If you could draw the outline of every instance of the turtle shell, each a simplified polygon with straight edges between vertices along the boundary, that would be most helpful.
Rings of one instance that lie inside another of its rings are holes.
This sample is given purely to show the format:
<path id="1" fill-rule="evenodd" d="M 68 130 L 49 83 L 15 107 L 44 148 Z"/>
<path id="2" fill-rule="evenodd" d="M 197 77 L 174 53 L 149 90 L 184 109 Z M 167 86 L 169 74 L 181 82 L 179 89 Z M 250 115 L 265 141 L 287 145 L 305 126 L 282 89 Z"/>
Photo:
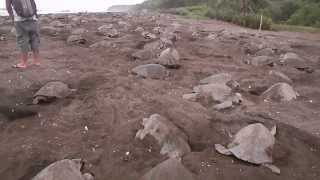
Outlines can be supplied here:
<path id="1" fill-rule="evenodd" d="M 132 70 L 133 73 L 145 78 L 158 79 L 164 79 L 167 75 L 168 74 L 165 67 L 161 65 L 157 64 L 148 64 L 144 65 L 138 66 L 133 69 Z"/>
<path id="2" fill-rule="evenodd" d="M 242 129 L 236 134 L 235 138 L 232 143 L 228 147 L 230 152 L 238 158 L 245 161 L 256 164 L 260 164 L 271 163 L 273 162 L 272 153 L 275 142 L 275 138 L 267 128 L 263 125 L 259 123 L 255 123 L 257 124 L 252 124 Z"/>
<path id="3" fill-rule="evenodd" d="M 180 66 L 180 56 L 177 50 L 172 48 L 167 48 L 167 49 L 163 51 L 160 55 L 160 56 L 156 61 L 157 63 L 169 68 L 179 68 Z"/>
<path id="4" fill-rule="evenodd" d="M 83 162 L 79 159 L 74 159 L 72 160 L 66 159 L 54 163 L 50 165 L 37 174 L 33 179 L 34 180 L 83 180 L 92 179 L 92 176 L 88 174 L 82 174 L 81 169 L 83 165 Z"/>
<path id="5" fill-rule="evenodd" d="M 50 82 L 48 83 L 39 90 L 34 96 L 34 97 L 41 96 L 52 98 L 64 98 L 70 95 L 71 93 L 71 89 L 69 89 L 68 85 L 62 82 L 57 81 L 55 82 Z"/>
<path id="6" fill-rule="evenodd" d="M 161 163 L 152 169 L 140 179 L 145 180 L 193 180 L 195 179 L 193 174 L 187 169 L 183 166 L 181 162 L 180 163 L 178 159 L 172 158 Z"/>
<path id="7" fill-rule="evenodd" d="M 265 99 L 269 99 L 277 101 L 290 101 L 296 99 L 299 94 L 293 89 L 293 87 L 286 83 L 277 83 L 271 87 L 261 95 Z"/>

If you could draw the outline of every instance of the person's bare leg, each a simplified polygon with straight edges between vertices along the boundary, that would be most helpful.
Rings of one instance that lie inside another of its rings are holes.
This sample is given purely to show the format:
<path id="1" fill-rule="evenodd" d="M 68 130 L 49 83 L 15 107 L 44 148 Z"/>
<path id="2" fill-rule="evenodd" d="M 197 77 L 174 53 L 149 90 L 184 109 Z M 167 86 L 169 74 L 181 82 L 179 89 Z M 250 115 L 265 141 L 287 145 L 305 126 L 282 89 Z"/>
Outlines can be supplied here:
<path id="1" fill-rule="evenodd" d="M 14 67 L 17 68 L 26 68 L 27 67 L 28 53 L 26 53 L 22 52 L 21 55 L 21 62 L 20 63 L 15 65 Z"/>
<path id="2" fill-rule="evenodd" d="M 39 51 L 33 51 L 33 63 L 32 64 L 36 65 L 40 65 L 39 55 Z"/>

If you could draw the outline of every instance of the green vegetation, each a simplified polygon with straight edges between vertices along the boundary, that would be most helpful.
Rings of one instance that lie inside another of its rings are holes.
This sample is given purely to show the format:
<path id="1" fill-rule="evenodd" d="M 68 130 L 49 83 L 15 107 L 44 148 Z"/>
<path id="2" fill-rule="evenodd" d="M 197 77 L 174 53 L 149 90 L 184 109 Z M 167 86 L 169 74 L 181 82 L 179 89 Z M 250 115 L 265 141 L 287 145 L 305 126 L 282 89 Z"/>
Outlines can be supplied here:
<path id="1" fill-rule="evenodd" d="M 282 29 L 278 27 L 285 27 L 289 29 L 303 29 L 299 26 L 311 26 L 320 28 L 320 0 L 147 0 L 141 7 L 153 9 L 164 9 L 168 12 L 192 18 L 210 18 L 223 20 L 251 28 L 259 28 L 261 15 L 263 15 L 263 29 L 271 29 L 275 26 L 275 29 Z M 272 24 L 296 25 L 294 26 L 276 26 Z"/>

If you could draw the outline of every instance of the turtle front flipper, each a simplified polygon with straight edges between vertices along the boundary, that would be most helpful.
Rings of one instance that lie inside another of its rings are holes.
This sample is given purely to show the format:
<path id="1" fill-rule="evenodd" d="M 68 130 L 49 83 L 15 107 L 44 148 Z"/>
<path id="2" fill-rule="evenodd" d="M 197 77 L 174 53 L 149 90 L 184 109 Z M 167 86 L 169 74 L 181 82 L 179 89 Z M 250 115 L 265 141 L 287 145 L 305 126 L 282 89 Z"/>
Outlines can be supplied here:
<path id="1" fill-rule="evenodd" d="M 274 136 L 276 135 L 277 130 L 277 126 L 275 126 L 271 129 L 270 133 Z"/>
<path id="2" fill-rule="evenodd" d="M 44 102 L 48 99 L 46 97 L 42 96 L 36 96 L 35 98 L 34 96 L 33 103 L 35 105 L 36 105 L 42 102 Z"/>
<path id="3" fill-rule="evenodd" d="M 215 147 L 216 151 L 220 153 L 220 154 L 227 155 L 232 155 L 232 152 L 231 151 L 220 144 L 215 144 Z"/>
<path id="4" fill-rule="evenodd" d="M 279 175 L 281 172 L 281 170 L 276 166 L 272 164 L 263 164 L 261 165 L 269 169 L 274 173 Z"/>

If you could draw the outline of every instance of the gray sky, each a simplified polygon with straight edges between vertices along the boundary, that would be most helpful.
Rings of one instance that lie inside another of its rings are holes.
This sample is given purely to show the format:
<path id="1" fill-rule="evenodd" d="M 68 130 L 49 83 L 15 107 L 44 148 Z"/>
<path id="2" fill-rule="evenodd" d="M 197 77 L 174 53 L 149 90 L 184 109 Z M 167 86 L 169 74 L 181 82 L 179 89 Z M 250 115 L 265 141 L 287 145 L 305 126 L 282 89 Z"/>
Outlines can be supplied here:
<path id="1" fill-rule="evenodd" d="M 143 2 L 145 0 L 35 0 L 38 6 L 38 9 L 43 11 L 50 12 L 60 11 L 64 10 L 79 11 L 106 11 L 110 6 L 115 5 L 124 5 L 135 4 Z M 0 8 L 4 8 L 5 6 L 5 0 L 0 0 Z"/>

